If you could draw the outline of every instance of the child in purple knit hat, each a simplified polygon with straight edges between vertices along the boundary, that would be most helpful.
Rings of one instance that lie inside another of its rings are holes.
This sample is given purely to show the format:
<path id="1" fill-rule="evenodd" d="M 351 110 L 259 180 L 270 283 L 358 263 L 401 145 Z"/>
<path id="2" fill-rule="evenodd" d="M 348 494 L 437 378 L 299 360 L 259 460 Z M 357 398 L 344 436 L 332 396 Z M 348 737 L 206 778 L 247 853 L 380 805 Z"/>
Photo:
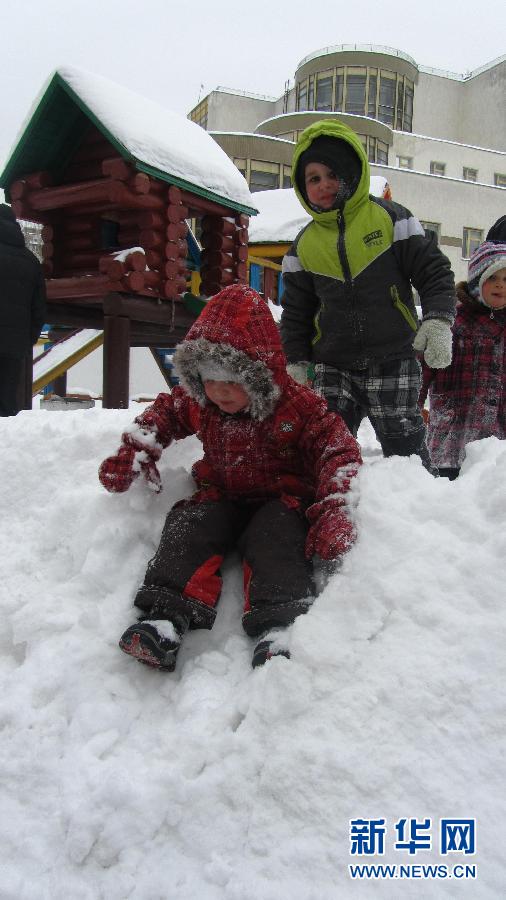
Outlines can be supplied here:
<path id="1" fill-rule="evenodd" d="M 465 456 L 465 445 L 471 441 L 491 436 L 506 439 L 506 243 L 487 241 L 478 247 L 469 260 L 467 281 L 457 285 L 458 306 L 453 332 L 453 354 L 451 366 L 441 371 L 425 367 L 420 401 L 422 407 L 428 394 L 430 403 L 428 445 L 433 463 L 439 467 L 439 474 L 454 480 L 458 475 Z"/>

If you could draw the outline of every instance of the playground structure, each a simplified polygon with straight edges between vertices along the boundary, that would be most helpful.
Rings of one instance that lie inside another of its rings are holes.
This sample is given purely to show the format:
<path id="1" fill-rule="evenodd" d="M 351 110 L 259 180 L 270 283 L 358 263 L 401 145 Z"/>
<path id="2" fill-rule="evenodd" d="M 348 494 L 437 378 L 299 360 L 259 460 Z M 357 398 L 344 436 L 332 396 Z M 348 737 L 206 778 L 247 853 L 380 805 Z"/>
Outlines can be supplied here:
<path id="1" fill-rule="evenodd" d="M 233 282 L 246 282 L 249 215 L 256 212 L 242 176 L 208 134 L 193 124 L 149 103 L 153 123 L 146 122 L 145 100 L 113 84 L 72 69 L 56 73 L 40 100 L 1 177 L 0 183 L 18 218 L 42 224 L 42 252 L 48 299 L 47 324 L 72 329 L 75 351 L 66 355 L 63 346 L 57 366 L 48 363 L 58 346 L 37 360 L 34 384 L 26 377 L 26 408 L 31 406 L 32 392 L 62 374 L 78 358 L 103 343 L 103 405 L 108 408 L 129 406 L 129 355 L 131 346 L 149 347 L 168 383 L 170 367 L 165 366 L 163 348 L 172 348 L 185 334 L 206 298 Z M 201 221 L 200 291 L 204 299 L 183 300 L 191 281 L 192 251 L 187 222 L 193 216 Z M 200 144 L 201 169 L 185 162 L 181 131 L 191 147 Z M 161 134 L 154 149 L 144 138 L 150 126 Z M 127 130 L 118 124 L 124 107 L 134 123 Z M 143 111 L 141 140 L 134 121 Z M 181 178 L 193 166 L 192 181 Z"/>
<path id="2" fill-rule="evenodd" d="M 103 331 L 92 329 L 78 329 L 65 334 L 58 342 L 50 344 L 47 348 L 43 348 L 41 352 L 35 352 L 33 363 L 32 390 L 33 397 L 48 385 L 62 378 L 71 367 L 103 344 Z"/>

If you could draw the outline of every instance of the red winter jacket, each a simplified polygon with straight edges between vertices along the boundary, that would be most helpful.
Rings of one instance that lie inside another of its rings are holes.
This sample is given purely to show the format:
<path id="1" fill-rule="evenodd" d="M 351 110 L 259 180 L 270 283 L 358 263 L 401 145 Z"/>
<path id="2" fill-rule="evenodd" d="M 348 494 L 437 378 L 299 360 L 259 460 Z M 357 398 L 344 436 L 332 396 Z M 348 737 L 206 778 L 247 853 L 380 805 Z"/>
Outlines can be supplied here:
<path id="1" fill-rule="evenodd" d="M 135 420 L 136 426 L 123 436 L 125 442 L 154 461 L 171 442 L 195 434 L 202 440 L 204 457 L 194 465 L 192 472 L 198 487 L 194 500 L 225 498 L 257 501 L 274 497 L 299 498 L 307 508 L 308 522 L 318 523 L 326 516 L 329 528 L 342 530 L 343 545 L 339 553 L 348 548 L 353 539 L 353 530 L 343 508 L 351 477 L 355 475 L 361 462 L 359 447 L 339 415 L 327 411 L 326 402 L 309 388 L 300 385 L 288 376 L 278 330 L 266 303 L 251 288 L 235 285 L 224 290 L 210 300 L 176 351 L 173 361 L 183 386 L 174 388 L 171 394 L 163 393 Z M 247 411 L 231 415 L 222 412 L 207 399 L 199 373 L 200 364 L 223 366 L 247 392 L 251 403 Z M 321 546 L 307 548 L 308 554 L 335 555 Z M 101 477 L 102 482 L 111 490 L 126 489 L 132 481 L 112 487 Z M 116 476 L 122 478 L 119 465 Z"/>

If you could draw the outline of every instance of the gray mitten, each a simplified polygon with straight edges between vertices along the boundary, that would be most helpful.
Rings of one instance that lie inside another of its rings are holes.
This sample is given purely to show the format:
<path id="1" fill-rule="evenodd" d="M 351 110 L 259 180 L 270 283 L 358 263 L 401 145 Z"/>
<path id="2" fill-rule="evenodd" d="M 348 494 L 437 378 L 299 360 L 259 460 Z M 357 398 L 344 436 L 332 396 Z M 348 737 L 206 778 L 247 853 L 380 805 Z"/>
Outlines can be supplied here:
<path id="1" fill-rule="evenodd" d="M 308 385 L 308 373 L 309 361 L 299 361 L 301 362 L 289 363 L 287 366 L 287 373 L 298 383 L 304 385 Z"/>
<path id="2" fill-rule="evenodd" d="M 450 324 L 444 320 L 435 318 L 424 320 L 421 324 L 413 343 L 413 348 L 419 352 L 423 352 L 425 362 L 429 367 L 438 369 L 445 368 L 450 365 L 452 358 L 452 334 Z"/>

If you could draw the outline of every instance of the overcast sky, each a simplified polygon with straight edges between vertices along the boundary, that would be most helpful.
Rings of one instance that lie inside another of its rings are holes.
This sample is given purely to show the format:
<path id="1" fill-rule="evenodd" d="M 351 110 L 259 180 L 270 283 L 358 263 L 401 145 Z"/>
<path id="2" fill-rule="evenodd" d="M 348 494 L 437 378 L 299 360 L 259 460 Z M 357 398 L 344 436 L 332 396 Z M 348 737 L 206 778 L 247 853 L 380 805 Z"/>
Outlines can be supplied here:
<path id="1" fill-rule="evenodd" d="M 417 0 L 349 1 L 258 0 L 248 3 L 241 0 L 101 0 L 2 0 L 1 24 L 2 42 L 0 90 L 0 168 L 6 162 L 21 126 L 44 82 L 59 65 L 74 65 L 106 76 L 168 106 L 174 111 L 186 114 L 205 94 L 219 85 L 272 96 L 281 96 L 287 79 L 293 80 L 295 69 L 302 58 L 320 48 L 343 43 L 376 43 L 399 49 L 413 57 L 417 63 L 460 73 L 473 70 L 506 52 L 506 4 L 501 0 Z"/>

